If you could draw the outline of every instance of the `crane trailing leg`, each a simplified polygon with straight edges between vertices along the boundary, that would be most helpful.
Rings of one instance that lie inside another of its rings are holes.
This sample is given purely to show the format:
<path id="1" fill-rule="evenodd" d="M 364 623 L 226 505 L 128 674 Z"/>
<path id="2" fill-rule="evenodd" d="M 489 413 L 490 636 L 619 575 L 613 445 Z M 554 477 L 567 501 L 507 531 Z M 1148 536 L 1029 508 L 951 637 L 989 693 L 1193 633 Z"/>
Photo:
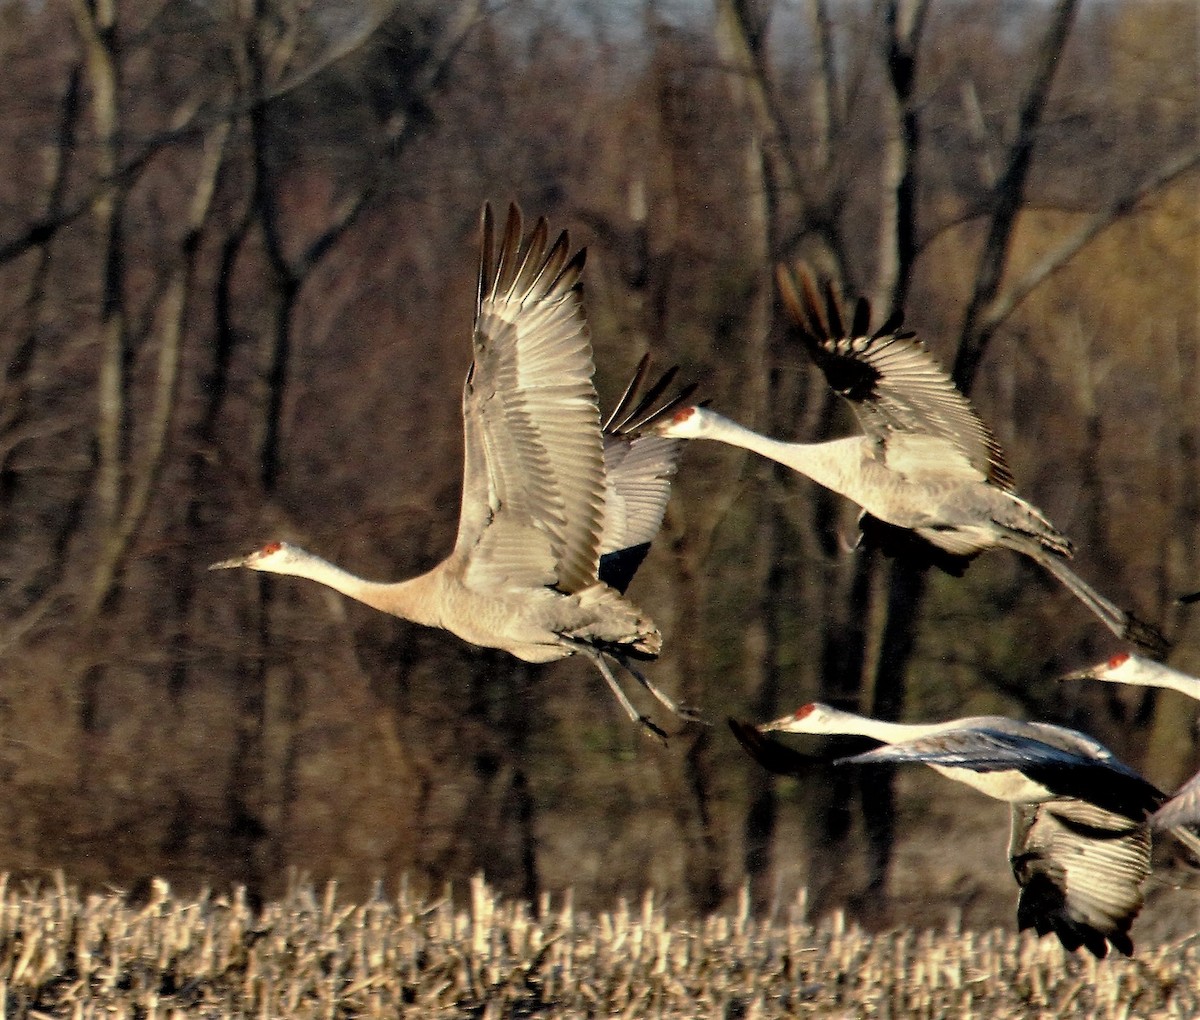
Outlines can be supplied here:
<path id="1" fill-rule="evenodd" d="M 632 720 L 665 744 L 668 734 L 649 717 L 638 711 L 621 686 L 605 658 L 605 653 L 588 644 L 578 644 L 575 650 L 587 657 L 595 664 L 620 704 Z M 623 656 L 611 653 L 619 664 L 627 671 L 652 695 L 674 715 L 685 722 L 709 723 L 696 709 L 677 703 L 652 683 Z"/>
<path id="2" fill-rule="evenodd" d="M 1043 551 L 1033 557 L 1072 592 L 1083 603 L 1117 636 L 1136 645 L 1157 661 L 1164 659 L 1171 648 L 1170 644 L 1157 628 L 1140 620 L 1130 612 L 1121 609 L 1099 593 L 1074 572 L 1062 559 Z"/>

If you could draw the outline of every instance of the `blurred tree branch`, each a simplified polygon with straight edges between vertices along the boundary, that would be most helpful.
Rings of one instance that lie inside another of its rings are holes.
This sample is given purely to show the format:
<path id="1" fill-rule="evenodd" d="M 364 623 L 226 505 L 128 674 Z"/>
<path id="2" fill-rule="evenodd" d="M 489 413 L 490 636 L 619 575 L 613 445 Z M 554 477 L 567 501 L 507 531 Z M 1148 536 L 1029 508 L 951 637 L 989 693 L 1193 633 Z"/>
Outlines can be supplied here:
<path id="1" fill-rule="evenodd" d="M 1016 135 L 1008 147 L 1007 156 L 992 192 L 994 205 L 975 277 L 974 289 L 965 314 L 952 373 L 954 380 L 964 393 L 970 393 L 978 367 L 995 328 L 985 311 L 996 297 L 1007 260 L 1018 214 L 1024 202 L 1025 188 L 1044 111 L 1061 57 L 1077 12 L 1078 0 L 1057 0 L 1034 59 L 1034 69 L 1019 109 Z"/>
<path id="2" fill-rule="evenodd" d="M 1115 198 L 1089 217 L 1075 232 L 1008 287 L 994 296 L 981 316 L 979 330 L 989 337 L 1030 294 L 1066 265 L 1106 230 L 1132 213 L 1147 199 L 1159 193 L 1182 176 L 1200 167 L 1200 147 L 1194 147 L 1171 159 L 1153 171 L 1133 189 Z"/>

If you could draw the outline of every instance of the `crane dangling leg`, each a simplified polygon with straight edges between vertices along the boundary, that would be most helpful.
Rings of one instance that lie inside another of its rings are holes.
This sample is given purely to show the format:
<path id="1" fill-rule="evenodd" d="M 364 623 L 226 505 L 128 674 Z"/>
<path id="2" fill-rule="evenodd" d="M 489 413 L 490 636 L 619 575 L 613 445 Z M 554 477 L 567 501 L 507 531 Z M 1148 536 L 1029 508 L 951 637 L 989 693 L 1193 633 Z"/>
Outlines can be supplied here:
<path id="1" fill-rule="evenodd" d="M 665 745 L 668 737 L 667 733 L 647 716 L 638 712 L 618 682 L 601 653 L 590 645 L 579 645 L 577 650 L 592 660 L 599 670 L 619 702 L 631 719 L 645 728 L 649 734 L 657 738 Z"/>
<path id="2" fill-rule="evenodd" d="M 621 705 L 632 720 L 645 728 L 649 734 L 666 743 L 668 734 L 648 717 L 638 711 L 622 688 L 605 658 L 605 653 L 590 645 L 580 644 L 575 648 L 594 662 Z M 679 705 L 647 679 L 622 656 L 614 655 L 614 659 L 643 685 L 658 701 L 679 718 L 685 721 L 707 722 L 695 709 Z"/>
<path id="3" fill-rule="evenodd" d="M 650 681 L 625 657 L 614 654 L 616 661 L 627 671 L 637 679 L 640 684 L 675 716 L 687 722 L 696 722 L 705 725 L 713 725 L 698 710 L 690 706 L 681 705 L 672 699 Z"/>
<path id="4" fill-rule="evenodd" d="M 1140 620 L 1131 613 L 1120 608 L 1100 594 L 1069 568 L 1062 559 L 1040 550 L 1038 554 L 1033 557 L 1057 578 L 1107 626 L 1117 636 L 1136 645 L 1157 661 L 1163 661 L 1172 646 L 1157 628 Z"/>

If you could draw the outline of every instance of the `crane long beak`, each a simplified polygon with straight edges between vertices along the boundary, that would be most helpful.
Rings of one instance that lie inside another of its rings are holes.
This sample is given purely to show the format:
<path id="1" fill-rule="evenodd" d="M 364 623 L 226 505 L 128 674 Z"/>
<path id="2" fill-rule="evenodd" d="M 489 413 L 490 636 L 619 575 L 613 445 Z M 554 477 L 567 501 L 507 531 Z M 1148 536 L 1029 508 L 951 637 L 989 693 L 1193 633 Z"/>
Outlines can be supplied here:
<path id="1" fill-rule="evenodd" d="M 761 724 L 756 727 L 760 732 L 768 732 L 773 731 L 786 730 L 795 718 L 794 713 L 790 713 L 775 720 Z"/>
<path id="2" fill-rule="evenodd" d="M 208 570 L 228 569 L 247 566 L 248 557 L 242 556 L 228 559 L 213 563 L 208 566 Z"/>
<path id="3" fill-rule="evenodd" d="M 1082 669 L 1065 673 L 1058 677 L 1058 681 L 1079 680 L 1086 680 L 1097 679 L 1096 672 L 1094 667 L 1088 667 Z"/>

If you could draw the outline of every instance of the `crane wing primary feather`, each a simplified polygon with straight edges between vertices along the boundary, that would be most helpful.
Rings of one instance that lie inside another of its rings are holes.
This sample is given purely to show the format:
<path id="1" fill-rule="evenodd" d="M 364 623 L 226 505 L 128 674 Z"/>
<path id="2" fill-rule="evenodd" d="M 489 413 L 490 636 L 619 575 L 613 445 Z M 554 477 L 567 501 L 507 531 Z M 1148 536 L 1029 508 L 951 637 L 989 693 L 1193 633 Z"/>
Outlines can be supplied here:
<path id="1" fill-rule="evenodd" d="M 691 397 L 697 386 L 687 385 L 666 401 L 660 400 L 673 381 L 678 368 L 670 368 L 651 386 L 642 392 L 649 366 L 649 355 L 643 357 L 629 385 L 603 427 L 603 456 L 605 471 L 604 517 L 600 543 L 600 580 L 624 593 L 660 529 L 684 442 L 644 431 Z"/>
<path id="2" fill-rule="evenodd" d="M 1183 826 L 1200 824 L 1200 772 L 1185 783 L 1152 817 L 1152 823 L 1156 829 L 1172 829 Z"/>
<path id="3" fill-rule="evenodd" d="M 920 340 L 910 331 L 902 331 L 902 316 L 897 311 L 875 332 L 869 332 L 870 308 L 864 298 L 857 299 L 847 332 L 838 297 L 830 284 L 819 290 L 810 271 L 802 264 L 794 272 L 781 264 L 776 271 L 782 300 L 801 340 L 833 390 L 850 402 L 865 433 L 886 446 L 894 435 L 919 434 L 938 438 L 982 476 L 1005 491 L 1012 491 L 1015 482 L 996 437 Z"/>
<path id="4" fill-rule="evenodd" d="M 1057 797 L 1071 797 L 1092 803 L 1109 812 L 1134 821 L 1142 821 L 1164 801 L 1163 794 L 1131 768 L 1110 755 L 1101 759 L 1051 744 L 1028 735 L 973 727 L 942 731 L 885 746 L 841 761 L 854 764 L 919 762 L 924 764 L 982 772 L 1018 771 Z"/>
<path id="5" fill-rule="evenodd" d="M 566 232 L 549 246 L 546 222 L 541 219 L 523 242 L 520 212 L 512 205 L 501 242 L 495 247 L 490 207 L 484 207 L 472 364 L 466 379 L 463 403 L 465 454 L 462 513 L 455 553 L 465 560 L 464 583 L 487 588 L 555 586 L 566 592 L 578 591 L 597 581 L 604 494 L 604 466 L 598 407 L 593 382 L 592 351 L 582 303 L 583 249 L 569 258 Z"/>
<path id="6" fill-rule="evenodd" d="M 1021 930 L 1033 928 L 1040 937 L 1053 932 L 1070 952 L 1085 946 L 1097 959 L 1106 957 L 1109 943 L 1124 955 L 1132 956 L 1133 944 L 1128 932 L 1143 903 L 1143 886 L 1150 872 L 1151 838 L 1147 824 L 1135 823 L 1084 802 L 1069 799 L 1033 805 L 1013 805 L 1010 856 L 1011 869 L 1021 889 L 1018 905 L 1018 925 Z"/>

